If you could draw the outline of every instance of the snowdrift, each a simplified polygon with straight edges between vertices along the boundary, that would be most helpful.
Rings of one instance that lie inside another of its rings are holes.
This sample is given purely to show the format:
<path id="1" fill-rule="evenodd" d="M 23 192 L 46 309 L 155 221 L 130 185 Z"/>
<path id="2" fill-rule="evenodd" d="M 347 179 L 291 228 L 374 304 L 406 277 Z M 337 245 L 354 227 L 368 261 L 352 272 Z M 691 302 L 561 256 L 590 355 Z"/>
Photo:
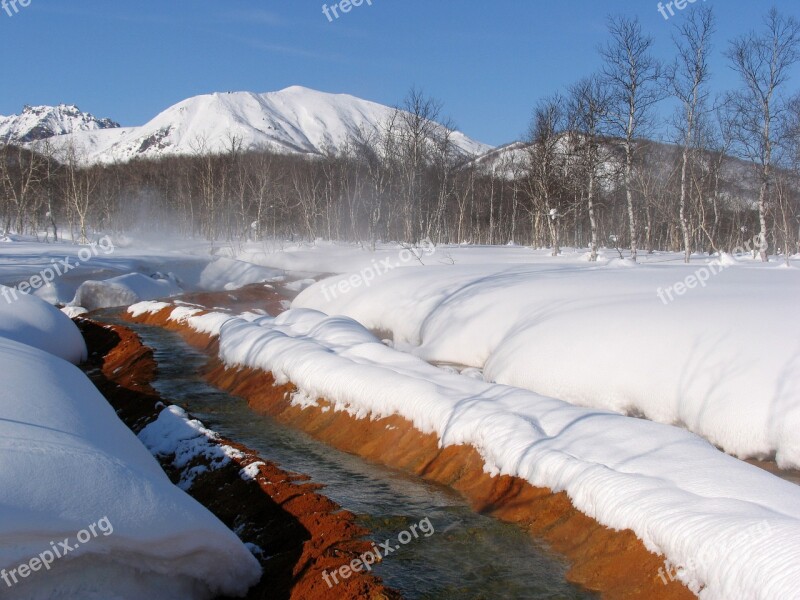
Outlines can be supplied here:
<path id="1" fill-rule="evenodd" d="M 328 279 L 302 292 L 292 305 L 350 316 L 371 330 L 391 332 L 396 345 L 430 362 L 482 368 L 485 380 L 515 386 L 583 406 L 609 409 L 687 428 L 737 457 L 774 458 L 782 468 L 800 467 L 800 320 L 794 318 L 800 271 L 736 261 L 710 275 L 706 283 L 677 296 L 675 285 L 709 265 L 699 262 L 688 266 L 664 264 L 617 268 L 554 258 L 533 265 L 459 265 L 393 270 L 371 283 L 338 295 L 326 294 L 340 278 Z"/>
<path id="2" fill-rule="evenodd" d="M 172 484 L 148 451 L 121 422 L 106 401 L 82 373 L 64 361 L 43 351 L 0 337 L 0 362 L 3 372 L 0 394 L 0 531 L 0 569 L 11 571 L 66 539 L 74 549 L 47 569 L 40 569 L 10 586 L 0 583 L 4 599 L 70 598 L 169 599 L 178 598 L 212 598 L 219 595 L 241 595 L 260 578 L 260 566 L 238 538 L 210 513 Z M 76 535 L 103 518 L 114 529 L 78 545 Z"/>
<path id="3" fill-rule="evenodd" d="M 0 292 L 4 293 L 0 299 L 0 337 L 27 344 L 73 363 L 77 364 L 86 358 L 87 352 L 85 343 L 78 329 L 67 316 L 57 309 L 36 297 L 22 293 L 0 285 Z"/>
<path id="4" fill-rule="evenodd" d="M 247 315 L 243 318 L 208 313 L 205 323 L 216 321 L 210 332 L 219 335 L 220 357 L 228 367 L 244 366 L 273 373 L 278 383 L 290 381 L 299 388 L 294 403 L 312 407 L 320 397 L 330 401 L 334 407 L 359 418 L 378 418 L 399 415 L 412 422 L 420 431 L 437 435 L 442 446 L 468 444 L 480 452 L 490 473 L 519 476 L 537 487 L 566 492 L 578 509 L 612 529 L 632 529 L 650 551 L 663 554 L 679 568 L 679 578 L 704 599 L 750 598 L 767 600 L 796 597 L 796 583 L 800 578 L 800 488 L 725 454 L 701 438 L 685 430 L 604 410 L 583 408 L 517 388 L 489 383 L 432 366 L 419 358 L 386 346 L 359 324 L 346 317 L 330 317 L 314 310 L 292 309 L 276 318 Z M 163 310 L 163 303 L 144 303 L 128 309 L 133 315 Z M 179 306 L 171 318 L 194 325 Z"/>

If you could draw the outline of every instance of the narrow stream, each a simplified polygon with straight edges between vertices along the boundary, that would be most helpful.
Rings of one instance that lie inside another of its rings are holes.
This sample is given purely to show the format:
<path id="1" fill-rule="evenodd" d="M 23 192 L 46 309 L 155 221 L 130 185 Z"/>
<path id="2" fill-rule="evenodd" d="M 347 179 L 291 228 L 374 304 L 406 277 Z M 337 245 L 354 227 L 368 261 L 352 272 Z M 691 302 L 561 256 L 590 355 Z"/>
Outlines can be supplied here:
<path id="1" fill-rule="evenodd" d="M 372 531 L 372 539 L 379 543 L 390 538 L 396 546 L 397 536 L 425 518 L 429 519 L 436 531 L 428 537 L 421 535 L 387 557 L 375 570 L 389 586 L 399 590 L 408 599 L 511 600 L 564 599 L 585 599 L 598 597 L 565 581 L 566 563 L 517 527 L 473 512 L 464 499 L 446 487 L 426 482 L 419 478 L 367 462 L 359 457 L 341 452 L 251 410 L 245 401 L 206 384 L 198 375 L 208 358 L 184 342 L 178 334 L 156 327 L 120 322 L 110 310 L 92 314 L 98 320 L 130 326 L 154 352 L 160 368 L 154 386 L 166 399 L 184 406 L 210 428 L 255 450 L 284 469 L 305 474 L 325 486 L 321 492 L 358 516 L 361 523 Z"/>

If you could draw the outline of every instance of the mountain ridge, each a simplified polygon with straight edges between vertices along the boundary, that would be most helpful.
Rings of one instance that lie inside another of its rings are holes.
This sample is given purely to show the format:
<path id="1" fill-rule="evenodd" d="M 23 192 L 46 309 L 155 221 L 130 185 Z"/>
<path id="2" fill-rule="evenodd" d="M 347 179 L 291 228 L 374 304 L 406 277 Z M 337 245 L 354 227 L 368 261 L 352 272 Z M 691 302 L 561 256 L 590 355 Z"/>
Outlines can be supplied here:
<path id="1" fill-rule="evenodd" d="M 129 161 L 137 158 L 154 159 L 170 156 L 223 153 L 235 144 L 244 150 L 265 150 L 288 154 L 318 155 L 342 149 L 352 134 L 362 129 L 378 130 L 396 109 L 347 94 L 332 94 L 298 86 L 292 86 L 276 92 L 218 92 L 191 97 L 169 107 L 140 127 L 84 127 L 49 138 L 57 148 L 64 149 L 74 146 L 88 164 L 104 164 Z M 457 151 L 465 156 L 476 156 L 491 150 L 492 146 L 478 142 L 455 130 L 451 138 Z"/>

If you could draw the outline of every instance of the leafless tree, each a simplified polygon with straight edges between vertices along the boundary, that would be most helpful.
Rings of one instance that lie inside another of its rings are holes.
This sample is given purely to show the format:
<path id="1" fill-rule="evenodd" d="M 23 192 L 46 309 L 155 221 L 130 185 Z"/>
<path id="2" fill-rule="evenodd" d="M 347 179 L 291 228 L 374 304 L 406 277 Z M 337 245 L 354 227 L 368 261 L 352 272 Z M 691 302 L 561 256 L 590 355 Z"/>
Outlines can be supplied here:
<path id="1" fill-rule="evenodd" d="M 758 165 L 759 190 L 758 205 L 760 233 L 759 253 L 762 261 L 768 261 L 768 226 L 767 222 L 774 163 L 774 152 L 778 144 L 778 127 L 786 104 L 781 94 L 788 79 L 792 67 L 800 57 L 800 23 L 792 17 L 785 17 L 774 8 L 769 11 L 765 21 L 765 29 L 761 33 L 753 32 L 738 38 L 731 42 L 727 55 L 733 68 L 738 74 L 742 82 L 742 88 L 731 94 L 730 102 L 735 114 L 737 135 L 737 146 L 742 156 Z"/>
<path id="2" fill-rule="evenodd" d="M 603 137 L 605 120 L 608 114 L 610 100 L 607 87 L 601 77 L 593 76 L 581 80 L 570 88 L 569 115 L 570 144 L 578 159 L 578 166 L 581 178 L 585 181 L 585 192 L 586 204 L 590 225 L 591 242 L 590 261 L 596 262 L 599 248 L 598 225 L 596 211 L 596 202 L 598 183 L 604 160 L 601 154 L 601 142 Z"/>
<path id="3" fill-rule="evenodd" d="M 632 177 L 636 158 L 637 138 L 644 134 L 652 107 L 662 98 L 659 84 L 661 77 L 661 63 L 651 55 L 653 40 L 644 34 L 639 20 L 625 17 L 611 17 L 608 24 L 611 40 L 600 50 L 605 62 L 603 69 L 604 78 L 609 87 L 612 100 L 609 121 L 613 135 L 621 139 L 625 155 L 624 182 L 627 205 L 631 258 L 636 261 L 638 232 L 636 209 L 633 196 Z"/>
<path id="4" fill-rule="evenodd" d="M 67 203 L 78 219 L 79 239 L 80 243 L 88 243 L 88 221 L 95 204 L 95 191 L 100 182 L 102 174 L 102 167 L 86 167 L 85 157 L 81 151 L 73 145 L 66 150 L 65 165 L 67 176 Z"/>
<path id="5" fill-rule="evenodd" d="M 698 122 L 708 110 L 710 69 L 708 63 L 711 46 L 711 38 L 715 30 L 715 23 L 712 8 L 705 6 L 693 9 L 677 28 L 674 38 L 678 56 L 674 64 L 668 68 L 667 78 L 671 93 L 680 103 L 675 125 L 681 150 L 680 194 L 679 201 L 679 218 L 683 238 L 684 262 L 690 263 L 692 249 L 692 238 L 689 225 L 688 210 L 689 195 L 691 183 L 689 170 L 693 151 L 697 145 Z"/>
<path id="6" fill-rule="evenodd" d="M 565 159 L 565 135 L 566 115 L 564 109 L 564 101 L 559 95 L 540 101 L 536 106 L 528 134 L 530 170 L 529 176 L 531 196 L 533 201 L 532 212 L 535 225 L 542 217 L 547 223 L 553 256 L 560 254 L 560 208 L 558 200 L 561 170 Z"/>

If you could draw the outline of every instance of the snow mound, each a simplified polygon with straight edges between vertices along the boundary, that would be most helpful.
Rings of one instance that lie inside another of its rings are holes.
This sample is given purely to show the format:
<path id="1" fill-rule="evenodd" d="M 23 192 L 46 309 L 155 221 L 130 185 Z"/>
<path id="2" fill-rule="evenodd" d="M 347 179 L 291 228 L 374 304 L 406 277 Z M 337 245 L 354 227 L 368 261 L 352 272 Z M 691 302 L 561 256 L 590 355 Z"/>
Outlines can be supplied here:
<path id="1" fill-rule="evenodd" d="M 76 364 L 86 359 L 87 349 L 81 333 L 67 315 L 37 297 L 25 294 L 0 285 L 0 292 L 6 291 L 0 299 L 0 338 L 5 338 L 29 345 Z"/>
<path id="2" fill-rule="evenodd" d="M 718 263 L 724 266 L 731 266 L 739 264 L 739 261 L 732 255 L 728 253 L 721 253 L 718 259 Z"/>
<path id="3" fill-rule="evenodd" d="M 523 388 L 579 405 L 638 415 L 659 422 L 683 426 L 739 458 L 775 459 L 781 468 L 800 468 L 800 320 L 794 318 L 800 275 L 796 269 L 774 269 L 771 264 L 724 268 L 712 262 L 687 264 L 664 263 L 628 268 L 594 268 L 583 262 L 521 266 L 477 265 L 398 269 L 346 294 L 330 297 L 323 282 L 304 290 L 291 305 L 349 316 L 373 331 L 392 331 L 396 345 L 430 362 L 482 368 L 487 380 Z"/>
<path id="4" fill-rule="evenodd" d="M 174 277 L 170 276 L 155 278 L 136 273 L 132 273 L 100 281 L 85 281 L 79 286 L 71 305 L 84 307 L 88 310 L 121 306 L 127 306 L 141 301 L 178 295 L 183 291 Z"/>
<path id="5" fill-rule="evenodd" d="M 4 598 L 19 599 L 65 598 L 165 599 L 208 599 L 223 595 L 242 596 L 260 577 L 260 566 L 240 540 L 206 509 L 173 485 L 149 452 L 126 427 L 88 379 L 79 370 L 56 357 L 26 345 L 0 338 L 0 363 L 3 369 L 3 384 L 0 388 L 0 485 L 0 568 L 10 571 L 51 549 L 51 540 L 68 540 L 73 549 L 63 558 L 55 560 L 49 570 L 41 569 L 2 593 Z M 104 519 L 110 527 L 82 544 L 79 533 Z"/>
<path id="6" fill-rule="evenodd" d="M 619 269 L 630 268 L 634 268 L 639 265 L 633 260 L 629 258 L 618 258 L 613 258 L 608 261 L 607 266 L 609 268 L 615 268 Z"/>
<path id="7" fill-rule="evenodd" d="M 283 276 L 282 271 L 258 266 L 245 262 L 224 257 L 219 257 L 207 265 L 200 273 L 198 285 L 201 289 L 213 291 L 238 289 L 247 285 L 271 281 Z"/>

